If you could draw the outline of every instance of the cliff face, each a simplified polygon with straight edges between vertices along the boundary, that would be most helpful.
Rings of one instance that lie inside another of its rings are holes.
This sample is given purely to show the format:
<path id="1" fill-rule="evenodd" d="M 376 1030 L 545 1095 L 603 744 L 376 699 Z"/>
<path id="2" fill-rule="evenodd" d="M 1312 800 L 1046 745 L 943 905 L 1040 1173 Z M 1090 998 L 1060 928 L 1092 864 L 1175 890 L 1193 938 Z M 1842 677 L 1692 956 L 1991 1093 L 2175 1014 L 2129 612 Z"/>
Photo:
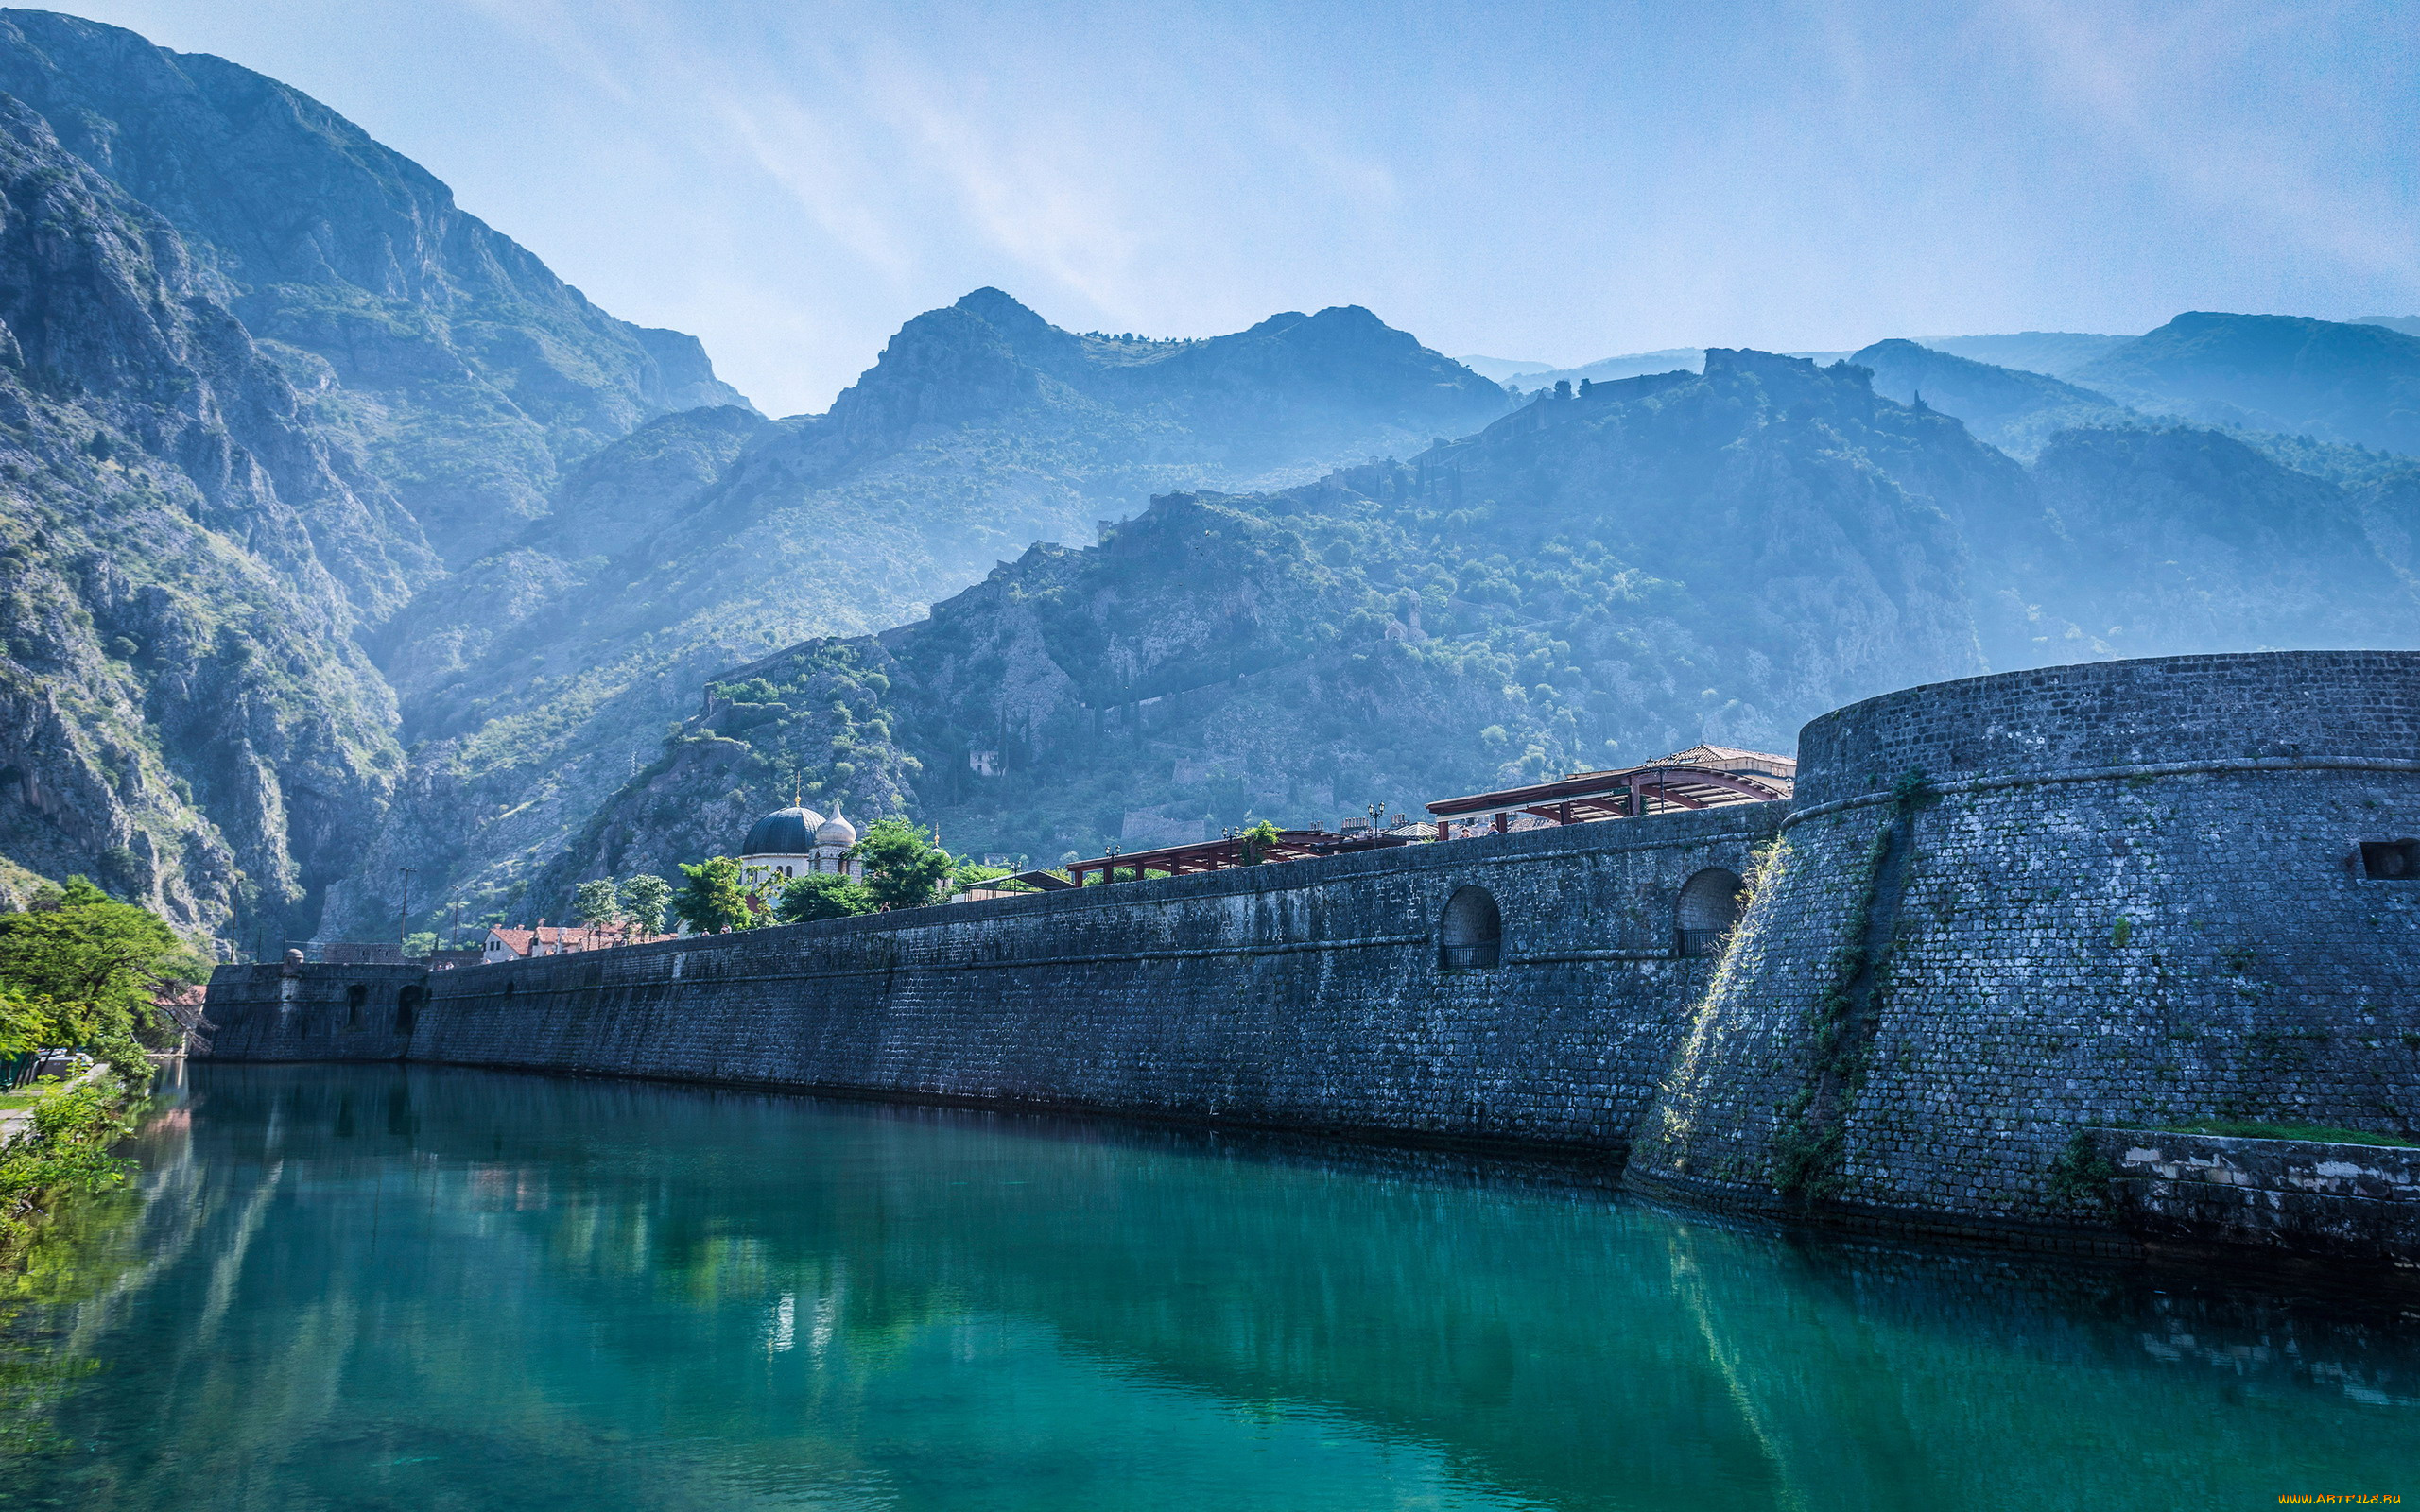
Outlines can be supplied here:
<path id="1" fill-rule="evenodd" d="M 658 413 L 746 401 L 717 380 L 695 338 L 615 320 L 555 277 L 531 253 L 458 209 L 443 183 L 301 92 L 212 56 L 173 53 L 120 29 L 43 11 L 0 11 L 0 87 L 44 116 L 66 147 L 173 225 L 193 249 L 204 283 L 285 368 L 322 429 L 345 438 L 393 491 L 443 558 L 458 564 L 483 553 L 501 521 L 539 516 L 562 470 Z"/>
<path id="2" fill-rule="evenodd" d="M 0 101 L 0 852 L 50 876 L 81 870 L 189 925 L 226 927 L 241 910 L 281 917 L 349 868 L 401 761 L 387 688 L 350 638 L 363 616 L 387 611 L 437 569 L 407 515 L 317 438 L 292 389 L 228 311 L 208 297 L 177 232 L 64 152 L 41 118 L 12 101 Z"/>
<path id="3" fill-rule="evenodd" d="M 305 95 L 217 59 L 170 53 L 119 29 L 40 11 L 0 14 L 0 448 L 6 661 L 0 663 L 0 853 L 52 876 L 82 870 L 189 927 L 257 942 L 315 933 L 330 882 L 356 872 L 404 771 L 397 700 L 375 658 L 409 671 L 450 635 L 493 634 L 534 592 L 509 561 L 479 577 L 446 573 L 563 508 L 593 517 L 596 539 L 652 528 L 666 463 L 634 465 L 623 488 L 591 486 L 578 465 L 656 413 L 735 402 L 689 337 L 631 326 L 596 310 L 527 252 L 458 210 L 437 180 Z"/>

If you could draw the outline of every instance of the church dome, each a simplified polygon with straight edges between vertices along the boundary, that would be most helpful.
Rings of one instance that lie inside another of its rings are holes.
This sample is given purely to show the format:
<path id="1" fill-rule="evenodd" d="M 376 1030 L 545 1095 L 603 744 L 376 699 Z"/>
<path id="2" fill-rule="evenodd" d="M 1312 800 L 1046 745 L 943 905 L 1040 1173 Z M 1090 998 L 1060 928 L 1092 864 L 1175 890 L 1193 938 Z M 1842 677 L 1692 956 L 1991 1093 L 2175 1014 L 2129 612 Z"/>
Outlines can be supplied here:
<path id="1" fill-rule="evenodd" d="M 807 808 L 793 806 L 768 815 L 756 821 L 748 832 L 740 851 L 742 857 L 764 854 L 787 855 L 803 854 L 811 849 L 820 827 L 827 827 L 821 816 Z"/>
<path id="2" fill-rule="evenodd" d="M 836 811 L 833 816 L 821 824 L 815 832 L 816 843 L 821 846 L 845 848 L 856 845 L 858 835 L 854 826 Z"/>

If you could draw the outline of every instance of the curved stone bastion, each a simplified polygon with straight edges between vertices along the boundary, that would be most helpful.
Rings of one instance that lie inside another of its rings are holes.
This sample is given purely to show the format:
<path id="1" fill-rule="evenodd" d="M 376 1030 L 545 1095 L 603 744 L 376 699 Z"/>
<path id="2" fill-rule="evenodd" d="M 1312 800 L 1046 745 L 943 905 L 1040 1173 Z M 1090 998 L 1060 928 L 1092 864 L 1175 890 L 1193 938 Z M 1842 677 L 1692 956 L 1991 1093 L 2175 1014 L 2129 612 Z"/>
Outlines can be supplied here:
<path id="1" fill-rule="evenodd" d="M 2103 1127 L 2163 1128 L 2213 1119 L 2411 1135 L 2420 1112 L 2420 653 L 2296 652 L 2114 662 L 1987 677 L 1907 690 L 1841 709 L 1805 727 L 1795 809 L 1757 864 L 1749 907 L 1633 1145 L 1632 1183 L 1693 1201 L 1893 1224 L 2083 1227 L 2114 1221 Z M 2295 1189 L 2265 1186 L 2245 1173 L 2244 1201 L 2273 1206 Z"/>
<path id="2" fill-rule="evenodd" d="M 1683 1200 L 1848 1222 L 2098 1245 L 2202 1233 L 2230 1245 L 2412 1262 L 2420 1187 L 2325 1143 L 2256 1158 L 2222 1137 L 2187 1145 L 2136 1135 L 2212 1119 L 2410 1135 L 2420 1098 L 2420 653 L 2339 652 L 2174 658 L 2052 668 L 1915 688 L 1836 711 L 1805 728 L 1793 801 L 1607 821 L 447 971 L 276 964 L 220 968 L 207 1000 L 218 1058 L 413 1060 L 1559 1150 L 1602 1162 L 1646 1190 Z M 1745 916 L 1717 955 L 1700 950 L 1742 876 L 1750 880 Z"/>

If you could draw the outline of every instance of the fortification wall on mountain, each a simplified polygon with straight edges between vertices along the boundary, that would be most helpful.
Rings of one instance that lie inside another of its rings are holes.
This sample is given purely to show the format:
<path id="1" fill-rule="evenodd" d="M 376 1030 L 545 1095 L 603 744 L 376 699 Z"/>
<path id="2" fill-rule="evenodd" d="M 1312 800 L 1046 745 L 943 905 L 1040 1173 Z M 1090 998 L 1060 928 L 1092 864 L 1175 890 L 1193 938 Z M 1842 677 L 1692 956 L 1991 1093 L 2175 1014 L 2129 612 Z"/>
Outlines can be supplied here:
<path id="1" fill-rule="evenodd" d="M 222 967 L 210 987 L 218 1057 L 255 1059 L 383 1058 L 771 1086 L 812 1091 L 1197 1120 L 1344 1133 L 1558 1146 L 1618 1155 L 1653 1092 L 1690 1005 L 1703 994 L 1714 962 L 1679 954 L 1675 914 L 1682 886 L 1708 868 L 1739 874 L 1782 818 L 1778 805 L 1752 805 L 1617 824 L 1576 826 L 428 973 L 406 1036 L 396 1031 L 401 987 L 379 974 L 320 965 Z M 1466 887 L 1485 889 L 1501 917 L 1495 967 L 1447 967 L 1439 936 L 1447 901 Z M 346 1008 L 355 986 L 367 1000 L 366 1016 Z"/>
<path id="2" fill-rule="evenodd" d="M 2420 653 L 2282 653 L 2088 664 L 1919 687 L 1834 712 L 1804 730 L 1796 802 L 1557 829 L 437 973 L 315 966 L 222 968 L 210 989 L 219 1056 L 248 1058 L 386 1058 L 762 1085 L 804 1091 L 1577 1149 L 1626 1160 L 1634 1185 L 1690 1201 L 1901 1228 L 2173 1239 L 2174 1212 L 2134 1223 L 2097 1130 L 2230 1119 L 2411 1134 L 2420 1108 Z M 1675 950 L 1681 887 L 1712 867 L 1752 876 L 1753 902 L 1719 962 Z M 2261 1191 L 2263 1246 L 2349 1253 L 2332 1235 L 2405 1232 L 2405 1218 L 2377 1222 L 2282 1188 Z M 1495 965 L 1449 964 L 1448 900 L 1483 887 L 1503 921 Z"/>
<path id="3" fill-rule="evenodd" d="M 2420 881 L 2382 877 L 2420 836 L 2420 653 L 2281 653 L 2099 663 L 1978 679 L 1896 693 L 1825 714 L 1803 731 L 1798 803 L 1635 1143 L 1631 1181 L 1699 1201 L 1894 1220 L 1920 1214 L 2018 1225 L 2098 1220 L 2106 1194 L 2081 1130 L 2236 1119 L 2408 1134 L 2420 1119 Z"/>

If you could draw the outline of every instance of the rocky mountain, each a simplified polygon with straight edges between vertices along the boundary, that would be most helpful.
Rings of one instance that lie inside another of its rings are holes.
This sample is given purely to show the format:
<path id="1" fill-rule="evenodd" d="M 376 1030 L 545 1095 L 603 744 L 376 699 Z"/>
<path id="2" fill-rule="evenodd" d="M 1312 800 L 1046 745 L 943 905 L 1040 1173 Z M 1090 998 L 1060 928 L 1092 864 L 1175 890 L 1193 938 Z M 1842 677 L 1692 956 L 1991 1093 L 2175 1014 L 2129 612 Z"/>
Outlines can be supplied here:
<path id="1" fill-rule="evenodd" d="M 0 856 L 40 871 L 90 870 L 191 926 L 244 938 L 388 933 L 396 868 L 414 868 L 421 901 L 509 896 L 656 747 L 706 672 L 814 634 L 871 630 L 909 618 L 1037 539 L 1081 537 L 1175 487 L 1276 488 L 1480 426 L 1509 406 L 1504 391 L 1354 307 L 1279 316 L 1230 337 L 1176 343 L 1071 335 L 991 289 L 912 321 L 828 414 L 768 421 L 718 381 L 693 339 L 614 319 L 455 202 L 443 184 L 315 100 L 222 60 L 159 49 L 130 32 L 41 11 L 0 11 L 0 77 L 14 209 L 0 254 L 25 414 L 9 510 L 9 662 L 0 671 L 25 732 L 0 749 Z"/>
<path id="2" fill-rule="evenodd" d="M 985 289 L 908 322 L 863 378 L 821 415 L 765 423 L 731 410 L 666 417 L 600 453 L 561 490 L 556 509 L 433 594 L 388 660 L 402 693 L 414 768 L 355 887 L 337 891 L 329 928 L 363 929 L 393 909 L 380 880 L 413 863 L 474 900 L 513 897 L 637 768 L 656 760 L 664 729 L 692 713 L 705 677 L 816 633 L 873 631 L 910 618 L 1038 540 L 1087 539 L 1157 492 L 1184 488 L 1282 487 L 1374 455 L 1402 455 L 1483 424 L 1510 406 L 1504 391 L 1356 307 L 1276 316 L 1236 335 L 1187 342 L 1105 338 L 1062 331 L 999 290 Z M 608 497 L 655 501 L 653 517 L 599 504 Z"/>
<path id="3" fill-rule="evenodd" d="M 281 369 L 216 301 L 175 229 L 64 150 L 43 118 L 11 99 L 0 103 L 0 852 L 43 875 L 81 871 L 190 925 L 216 927 L 301 903 L 351 866 L 402 765 L 390 693 L 353 637 L 366 617 L 389 612 L 440 569 L 398 502 L 342 448 L 328 446 Z"/>
<path id="4" fill-rule="evenodd" d="M 1715 741 L 1777 747 L 1822 708 L 1912 680 L 2083 657 L 2267 645 L 2420 644 L 2420 477 L 2398 456 L 2411 338 L 2385 327 L 2195 316 L 2091 356 L 2098 378 L 2059 381 L 1896 341 L 1830 365 L 1727 349 L 1648 355 L 1634 376 L 1522 404 L 1357 306 L 1279 315 L 1231 336 L 1167 342 L 1069 333 L 992 288 L 913 318 L 825 414 L 768 420 L 717 382 L 695 342 L 603 314 L 414 166 L 306 96 L 241 68 L 70 17 L 0 14 L 0 902 L 38 873 L 83 871 L 226 939 L 389 936 L 397 868 L 412 868 L 417 925 L 462 904 L 555 914 L 571 881 L 711 854 L 795 785 L 862 818 L 902 808 L 940 822 L 953 846 L 1046 859 L 1270 816 L 1292 822 Z M 2033 345 L 2063 363 L 2103 338 L 2050 335 Z M 2175 423 L 2187 412 L 2284 433 Z"/>
<path id="5" fill-rule="evenodd" d="M 913 624 L 874 637 L 815 640 L 711 680 L 703 705 L 532 887 L 554 898 L 582 876 L 658 868 L 730 847 L 752 816 L 793 791 L 860 816 L 906 806 L 939 824 L 947 844 L 1041 862 L 1205 835 L 1255 818 L 1332 819 L 1376 801 L 1413 814 L 1422 799 L 1713 742 L 1787 749 L 1805 717 L 1874 691 L 1987 669 L 2228 647 L 2420 644 L 2411 552 L 2420 488 L 2352 490 L 2285 468 L 2224 434 L 2148 423 L 2054 434 L 2030 469 L 1975 438 L 1956 418 L 1879 395 L 1870 369 L 1715 349 L 1703 373 L 1641 377 L 1535 402 L 1472 438 L 1270 494 L 1168 494 L 1094 548 L 1037 547 Z"/>
<path id="6" fill-rule="evenodd" d="M 2361 445 L 2420 456 L 2420 337 L 2376 324 L 2332 322 L 2298 317 L 2188 312 L 2137 339 L 2103 354 L 2069 375 L 2077 382 L 2146 413 L 2172 416 L 2205 424 L 2310 437 L 2321 441 Z"/>
<path id="7" fill-rule="evenodd" d="M 197 285 L 231 310 L 305 399 L 317 430 L 350 446 L 387 485 L 448 565 L 482 556 L 499 526 L 544 514 L 552 487 L 568 467 L 656 414 L 745 401 L 717 379 L 694 337 L 615 320 L 554 276 L 534 255 L 459 209 L 441 181 L 301 92 L 214 56 L 174 53 L 122 29 L 41 10 L 0 10 L 0 88 L 41 114 L 68 149 L 173 226 L 186 244 Z"/>
<path id="8" fill-rule="evenodd" d="M 305 95 L 216 59 L 169 53 L 122 30 L 40 11 L 0 12 L 0 135 L 7 209 L 0 230 L 0 356 L 8 430 L 0 446 L 1 688 L 14 716 L 0 740 L 0 854 L 43 874 L 85 871 L 192 928 L 253 941 L 312 932 L 328 884 L 354 872 L 405 769 L 396 696 L 375 661 L 426 593 L 443 600 L 447 557 L 479 553 L 547 506 L 567 468 L 657 412 L 736 396 L 715 381 L 695 341 L 614 321 L 556 280 L 530 254 L 457 209 L 442 185 Z"/>
<path id="9" fill-rule="evenodd" d="M 1759 353 L 1714 351 L 1704 373 L 1639 378 L 1530 404 L 1470 438 L 1272 494 L 1167 494 L 1095 548 L 1036 547 L 916 623 L 873 638 L 816 641 L 714 681 L 707 706 L 601 814 L 537 891 L 551 896 L 578 874 L 668 865 L 682 847 L 728 848 L 752 803 L 798 784 L 817 802 L 866 815 L 908 795 L 954 844 L 1050 860 L 1122 837 L 1132 847 L 1268 815 L 1294 821 L 1651 754 L 1703 739 L 1787 747 L 1806 713 L 1885 686 L 1979 670 L 1963 547 L 1937 495 L 2014 514 L 2028 499 L 2023 471 L 1945 418 L 1878 400 L 1858 373 Z M 666 827 L 670 817 L 712 810 L 713 824 Z"/>

